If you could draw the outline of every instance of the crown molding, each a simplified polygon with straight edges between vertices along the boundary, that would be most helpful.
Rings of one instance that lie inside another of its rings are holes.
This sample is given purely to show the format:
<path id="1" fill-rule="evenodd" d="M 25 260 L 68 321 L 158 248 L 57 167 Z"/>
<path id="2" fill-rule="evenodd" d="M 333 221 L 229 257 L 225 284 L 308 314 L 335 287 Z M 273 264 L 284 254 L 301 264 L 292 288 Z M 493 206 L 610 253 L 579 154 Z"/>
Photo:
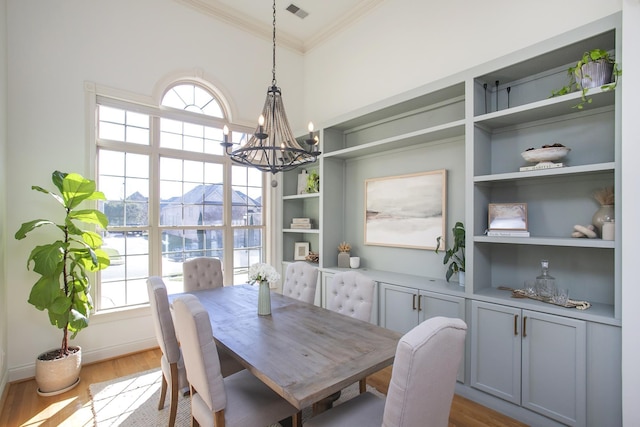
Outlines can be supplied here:
<path id="1" fill-rule="evenodd" d="M 304 41 L 282 30 L 278 30 L 277 39 L 279 45 L 303 54 L 326 41 L 339 32 L 350 26 L 385 0 L 367 0 L 360 3 L 346 14 L 318 33 Z M 207 15 L 223 21 L 267 40 L 272 40 L 272 26 L 248 18 L 233 8 L 214 0 L 173 0 L 179 3 Z"/>

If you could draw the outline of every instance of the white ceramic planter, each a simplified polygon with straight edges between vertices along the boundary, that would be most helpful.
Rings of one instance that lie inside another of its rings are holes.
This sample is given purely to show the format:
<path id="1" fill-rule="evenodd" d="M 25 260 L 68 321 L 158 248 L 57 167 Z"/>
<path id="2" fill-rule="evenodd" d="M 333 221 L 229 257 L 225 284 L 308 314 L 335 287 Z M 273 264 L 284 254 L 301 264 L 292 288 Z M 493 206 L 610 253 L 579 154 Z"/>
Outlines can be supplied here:
<path id="1" fill-rule="evenodd" d="M 50 360 L 41 360 L 39 356 L 36 360 L 36 372 L 35 377 L 38 388 L 38 394 L 45 396 L 57 395 L 73 388 L 80 382 L 79 374 L 81 369 L 81 347 L 72 347 L 78 349 L 78 351 L 60 359 Z M 47 352 L 41 354 L 50 353 Z"/>

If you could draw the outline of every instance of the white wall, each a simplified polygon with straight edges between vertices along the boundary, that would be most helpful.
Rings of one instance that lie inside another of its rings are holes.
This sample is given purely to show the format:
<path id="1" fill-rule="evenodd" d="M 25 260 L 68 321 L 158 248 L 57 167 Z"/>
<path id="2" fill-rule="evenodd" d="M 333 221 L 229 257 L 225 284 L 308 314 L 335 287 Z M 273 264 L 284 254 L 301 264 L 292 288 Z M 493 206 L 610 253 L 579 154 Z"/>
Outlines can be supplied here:
<path id="1" fill-rule="evenodd" d="M 5 355 L 8 343 L 7 340 L 8 326 L 6 293 L 7 283 L 5 275 L 5 251 L 3 242 L 7 233 L 6 224 L 6 170 L 7 122 L 7 64 L 6 49 L 7 45 L 6 40 L 6 0 L 0 0 L 0 395 L 7 381 L 7 359 Z"/>
<path id="2" fill-rule="evenodd" d="M 308 53 L 305 59 L 305 104 L 308 115 L 320 124 L 329 119 L 502 56 L 621 10 L 621 0 L 541 0 L 529 2 L 506 0 L 488 0 L 478 1 L 460 0 L 438 1 L 410 0 L 386 0 L 351 27 Z"/>
<path id="3" fill-rule="evenodd" d="M 29 189 L 35 184 L 51 188 L 50 176 L 53 169 L 86 173 L 90 171 L 89 148 L 92 142 L 86 135 L 87 123 L 84 88 L 85 81 L 149 97 L 154 96 L 158 83 L 177 77 L 197 74 L 197 69 L 202 70 L 203 77 L 219 87 L 231 102 L 234 123 L 254 124 L 262 108 L 268 87 L 271 83 L 271 40 L 261 39 L 203 15 L 172 0 L 122 0 L 94 1 L 2 0 L 8 3 L 8 121 L 7 174 L 12 178 L 5 199 L 11 201 L 11 209 L 7 212 L 5 245 L 7 266 L 6 274 L 8 310 L 1 313 L 8 318 L 8 356 L 9 380 L 32 376 L 35 357 L 42 351 L 58 346 L 63 334 L 50 326 L 45 313 L 35 310 L 27 301 L 29 291 L 36 276 L 25 268 L 28 255 L 36 240 L 32 237 L 18 242 L 12 237 L 22 222 L 46 215 L 52 205 L 48 199 Z M 156 345 L 147 311 L 129 313 L 92 316 L 91 327 L 81 332 L 74 343 L 83 346 L 85 362 Z M 278 49 L 278 77 L 291 123 L 305 129 L 306 123 L 302 115 L 303 57 L 286 49 Z"/>
<path id="4" fill-rule="evenodd" d="M 640 50 L 637 45 L 640 38 L 640 0 L 623 0 L 623 72 L 622 87 L 624 96 L 622 98 L 622 193 L 622 223 L 625 227 L 622 245 L 622 280 L 623 284 L 622 303 L 622 343 L 623 421 L 625 426 L 640 426 L 640 367 L 638 363 L 640 359 L 640 340 L 638 340 L 638 326 L 640 326 L 640 311 L 637 306 L 640 299 L 640 283 L 636 266 L 640 255 L 639 245 L 640 237 L 640 228 L 635 226 L 640 210 L 640 200 L 637 195 L 640 178 L 640 170 L 637 166 L 637 160 L 640 156 L 640 125 L 638 121 L 640 110 L 638 103 L 640 96 L 640 87 L 635 79 L 640 73 Z"/>

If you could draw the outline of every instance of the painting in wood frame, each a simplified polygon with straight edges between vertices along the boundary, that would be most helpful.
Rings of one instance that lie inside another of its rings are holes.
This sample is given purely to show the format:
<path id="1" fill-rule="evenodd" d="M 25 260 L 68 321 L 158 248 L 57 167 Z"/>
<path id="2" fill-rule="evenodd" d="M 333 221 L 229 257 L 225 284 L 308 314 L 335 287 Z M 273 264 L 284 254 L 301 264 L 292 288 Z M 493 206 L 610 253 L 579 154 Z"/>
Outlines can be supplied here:
<path id="1" fill-rule="evenodd" d="M 437 236 L 445 236 L 446 202 L 446 169 L 403 175 L 375 178 L 365 180 L 365 199 L 364 240 L 365 245 L 385 246 L 432 250 L 436 250 Z"/>

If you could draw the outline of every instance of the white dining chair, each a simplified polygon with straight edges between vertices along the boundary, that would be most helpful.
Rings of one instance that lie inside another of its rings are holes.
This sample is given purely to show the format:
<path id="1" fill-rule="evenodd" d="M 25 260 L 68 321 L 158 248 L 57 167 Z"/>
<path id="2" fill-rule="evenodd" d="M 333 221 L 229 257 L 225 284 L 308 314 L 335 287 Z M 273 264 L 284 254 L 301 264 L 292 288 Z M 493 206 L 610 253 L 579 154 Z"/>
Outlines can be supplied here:
<path id="1" fill-rule="evenodd" d="M 154 276 L 147 278 L 147 288 L 157 342 L 162 352 L 161 363 L 161 369 L 163 374 L 160 398 L 158 409 L 163 409 L 168 386 L 170 391 L 170 404 L 169 427 L 173 427 L 176 419 L 179 391 L 188 387 L 186 373 L 170 310 L 166 286 L 161 277 Z"/>
<path id="2" fill-rule="evenodd" d="M 305 427 L 349 427 L 356 426 L 435 427 L 447 427 L 459 364 L 462 358 L 467 327 L 464 321 L 459 319 L 440 317 L 433 317 L 421 323 L 403 336 L 398 343 L 386 400 L 368 392 L 364 393 L 334 408 L 313 417 L 305 423 Z"/>
<path id="3" fill-rule="evenodd" d="M 223 285 L 223 274 L 222 265 L 220 259 L 211 257 L 196 257 L 183 262 L 183 287 L 185 292 L 222 287 Z"/>
<path id="4" fill-rule="evenodd" d="M 224 378 L 222 377 L 217 348 L 214 341 L 209 314 L 195 295 L 185 295 L 174 300 L 173 305 L 178 332 L 180 337 L 191 394 L 192 425 L 207 427 L 233 427 L 262 426 L 272 424 L 291 416 L 296 415 L 295 423 L 299 425 L 301 415 L 298 410 L 277 394 L 251 373 L 245 370 Z"/>
<path id="5" fill-rule="evenodd" d="M 333 311 L 367 322 L 371 321 L 371 316 L 373 305 L 375 282 L 364 274 L 353 271 L 345 271 L 347 272 L 336 273 L 327 287 L 326 304 L 327 308 Z M 366 378 L 359 379 L 359 387 L 360 393 L 366 392 Z M 338 399 L 341 394 L 337 393 L 327 399 L 331 401 Z M 323 406 L 331 405 L 325 401 Z"/>
<path id="6" fill-rule="evenodd" d="M 375 284 L 373 280 L 361 273 L 353 271 L 336 273 L 331 281 L 327 286 L 326 305 L 328 309 L 357 319 L 369 322 L 371 318 L 373 303 Z"/>
<path id="7" fill-rule="evenodd" d="M 318 276 L 318 268 L 304 261 L 294 262 L 288 264 L 285 275 L 285 280 L 283 284 L 283 295 L 303 301 L 312 304 L 314 303 Z"/>

